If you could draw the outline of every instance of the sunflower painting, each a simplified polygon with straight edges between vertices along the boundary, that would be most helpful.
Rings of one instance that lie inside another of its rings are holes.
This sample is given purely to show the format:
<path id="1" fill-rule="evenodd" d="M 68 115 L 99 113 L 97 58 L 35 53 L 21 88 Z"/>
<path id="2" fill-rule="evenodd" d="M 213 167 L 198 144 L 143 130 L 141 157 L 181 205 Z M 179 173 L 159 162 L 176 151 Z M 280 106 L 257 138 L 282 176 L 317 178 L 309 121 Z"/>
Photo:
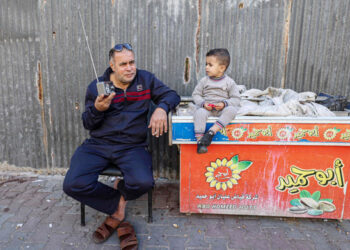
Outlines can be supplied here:
<path id="1" fill-rule="evenodd" d="M 210 166 L 206 167 L 207 172 L 205 174 L 206 180 L 212 188 L 216 188 L 217 191 L 221 189 L 225 191 L 228 188 L 232 189 L 234 185 L 238 184 L 238 180 L 241 178 L 240 173 L 248 168 L 252 165 L 252 161 L 239 161 L 238 155 L 236 155 L 229 160 L 225 159 L 227 158 L 222 159 L 218 159 L 214 162 L 210 162 Z"/>

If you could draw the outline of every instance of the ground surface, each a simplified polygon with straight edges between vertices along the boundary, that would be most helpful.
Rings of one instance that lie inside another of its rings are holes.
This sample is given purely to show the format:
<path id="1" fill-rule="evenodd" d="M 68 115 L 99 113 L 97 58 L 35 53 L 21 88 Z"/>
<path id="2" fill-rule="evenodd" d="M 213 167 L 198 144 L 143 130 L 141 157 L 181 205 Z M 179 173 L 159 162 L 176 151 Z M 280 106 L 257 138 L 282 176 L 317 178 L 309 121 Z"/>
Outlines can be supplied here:
<path id="1" fill-rule="evenodd" d="M 212 249 L 216 250 L 229 249 L 350 249 L 350 221 L 325 220 L 313 219 L 297 219 L 270 217 L 220 215 L 204 215 L 196 214 L 188 215 L 179 213 L 179 183 L 157 182 L 153 199 L 153 211 L 154 219 L 153 223 L 147 223 L 147 195 L 128 203 L 127 212 L 127 220 L 132 222 L 135 227 L 140 245 L 139 249 Z M 86 208 L 86 227 L 81 227 L 80 222 L 80 208 L 79 203 L 66 196 L 62 191 L 63 176 L 44 176 L 22 173 L 1 173 L 0 178 L 0 249 L 51 249 L 119 249 L 119 240 L 115 233 L 108 241 L 100 245 L 95 244 L 91 239 L 91 234 L 99 224 L 103 221 L 104 215 L 90 208 Z"/>

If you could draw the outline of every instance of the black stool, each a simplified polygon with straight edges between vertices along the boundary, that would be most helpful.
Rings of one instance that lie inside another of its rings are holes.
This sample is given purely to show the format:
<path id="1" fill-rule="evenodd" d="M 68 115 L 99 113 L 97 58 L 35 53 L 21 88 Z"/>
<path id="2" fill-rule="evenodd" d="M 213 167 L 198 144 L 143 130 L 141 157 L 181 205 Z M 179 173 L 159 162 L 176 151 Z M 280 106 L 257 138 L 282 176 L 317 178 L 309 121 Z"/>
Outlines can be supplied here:
<path id="1" fill-rule="evenodd" d="M 100 175 L 111 176 L 122 177 L 122 173 L 119 168 L 118 168 L 114 166 L 112 167 L 110 167 L 103 171 Z M 152 195 L 153 189 L 150 189 L 148 192 L 148 223 L 152 223 L 153 222 L 152 209 Z M 85 204 L 81 203 L 81 226 L 85 226 Z"/>

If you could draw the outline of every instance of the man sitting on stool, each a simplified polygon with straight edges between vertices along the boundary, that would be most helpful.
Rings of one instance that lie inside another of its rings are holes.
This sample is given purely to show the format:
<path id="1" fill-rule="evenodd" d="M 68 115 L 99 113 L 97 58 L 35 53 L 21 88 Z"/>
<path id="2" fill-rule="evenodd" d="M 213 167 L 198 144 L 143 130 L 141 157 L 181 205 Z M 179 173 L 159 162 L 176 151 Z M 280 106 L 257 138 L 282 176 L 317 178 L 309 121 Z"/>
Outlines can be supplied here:
<path id="1" fill-rule="evenodd" d="M 167 132 L 167 112 L 176 107 L 180 101 L 180 97 L 151 73 L 147 71 L 136 69 L 134 52 L 130 44 L 118 44 L 109 51 L 110 65 L 98 81 L 112 81 L 116 91 L 108 96 L 102 95 L 98 96 L 96 79 L 87 88 L 85 103 L 85 110 L 82 117 L 84 127 L 90 131 L 90 138 L 85 140 L 82 145 L 78 147 L 71 159 L 71 164 L 64 181 L 63 188 L 64 192 L 75 199 L 91 207 L 109 215 L 103 223 L 93 234 L 93 238 L 96 243 L 101 243 L 107 239 L 125 218 L 126 201 L 136 199 L 152 188 L 154 184 L 151 155 L 147 150 L 147 129 L 151 128 L 153 136 L 157 137 Z M 98 175 L 112 164 L 119 167 L 125 178 L 117 183 L 116 190 L 98 181 Z M 147 115 L 152 100 L 157 106 L 151 117 L 149 126 L 147 126 Z"/>

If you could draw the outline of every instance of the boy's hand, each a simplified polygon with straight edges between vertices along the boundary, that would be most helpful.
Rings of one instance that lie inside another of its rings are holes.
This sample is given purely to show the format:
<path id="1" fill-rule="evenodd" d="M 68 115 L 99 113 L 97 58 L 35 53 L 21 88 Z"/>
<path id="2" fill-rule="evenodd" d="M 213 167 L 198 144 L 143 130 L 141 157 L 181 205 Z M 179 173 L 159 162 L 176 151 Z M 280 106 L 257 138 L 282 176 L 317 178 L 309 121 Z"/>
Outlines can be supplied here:
<path id="1" fill-rule="evenodd" d="M 218 111 L 222 110 L 225 106 L 226 105 L 222 102 L 217 103 L 215 105 L 215 109 Z"/>
<path id="2" fill-rule="evenodd" d="M 102 94 L 97 97 L 94 104 L 96 109 L 101 112 L 106 110 L 108 109 L 115 94 L 113 91 L 110 95 L 106 96 Z"/>
<path id="3" fill-rule="evenodd" d="M 209 103 L 204 103 L 204 108 L 209 111 L 212 111 L 213 109 L 213 104 Z"/>

